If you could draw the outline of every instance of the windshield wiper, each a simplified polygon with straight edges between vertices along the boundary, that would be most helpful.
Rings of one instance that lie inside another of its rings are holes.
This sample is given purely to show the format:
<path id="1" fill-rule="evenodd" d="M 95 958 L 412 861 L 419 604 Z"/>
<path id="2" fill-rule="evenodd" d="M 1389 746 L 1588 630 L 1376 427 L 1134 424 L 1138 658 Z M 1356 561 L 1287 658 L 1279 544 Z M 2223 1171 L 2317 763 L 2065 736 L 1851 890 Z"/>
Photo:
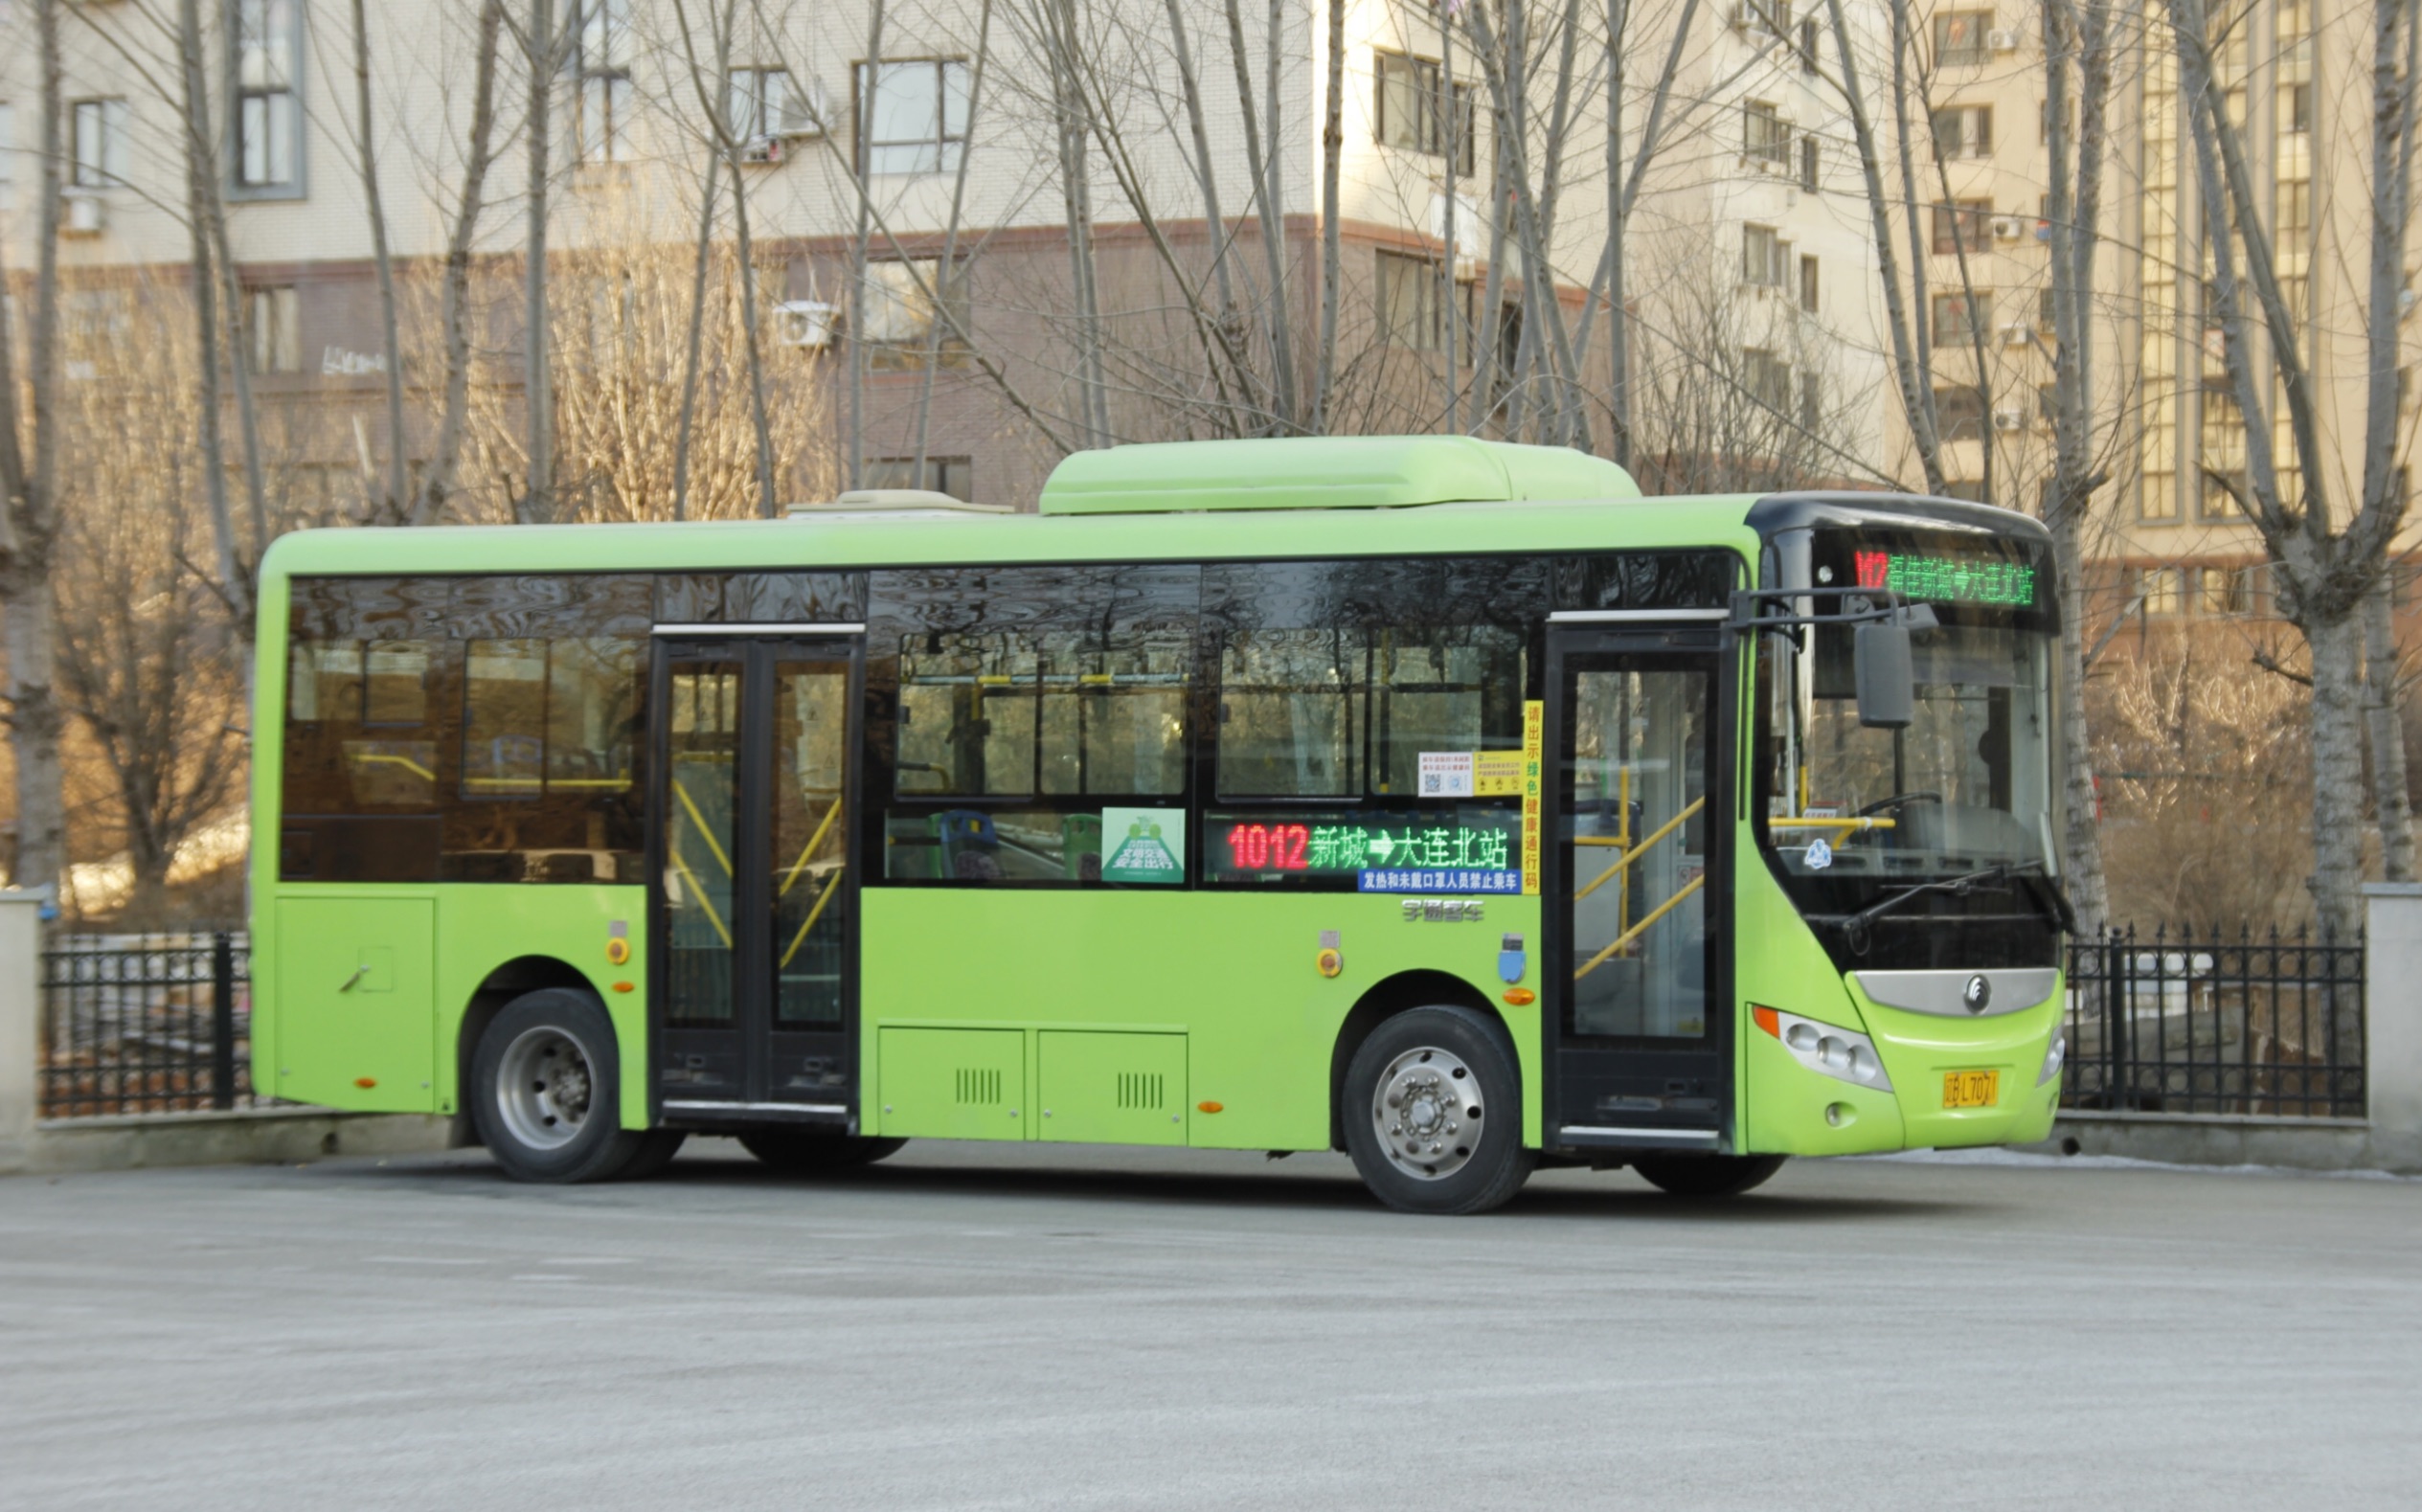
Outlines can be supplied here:
<path id="1" fill-rule="evenodd" d="M 2049 897 L 2053 912 L 2066 932 L 2075 934 L 2074 914 L 2061 890 L 2046 873 L 2042 860 L 2029 860 L 2006 862 L 1951 878 L 1936 879 L 1910 885 L 1851 914 L 1835 921 L 1854 950 L 1863 955 L 1868 926 L 1911 899 L 1938 891 L 1963 896 L 1981 883 L 2024 878 L 2039 902 Z"/>

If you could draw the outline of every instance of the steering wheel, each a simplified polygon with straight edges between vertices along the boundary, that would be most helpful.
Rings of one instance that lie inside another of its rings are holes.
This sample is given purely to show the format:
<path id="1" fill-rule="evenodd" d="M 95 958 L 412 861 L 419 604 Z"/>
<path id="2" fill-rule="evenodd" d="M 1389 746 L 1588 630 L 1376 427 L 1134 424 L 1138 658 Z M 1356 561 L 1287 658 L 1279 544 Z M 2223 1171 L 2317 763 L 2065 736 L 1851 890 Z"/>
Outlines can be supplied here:
<path id="1" fill-rule="evenodd" d="M 1857 817 L 1869 817 L 1887 809 L 1919 801 L 1943 802 L 1941 793 L 1929 791 L 1914 791 L 1891 796 L 1861 808 L 1857 812 Z"/>

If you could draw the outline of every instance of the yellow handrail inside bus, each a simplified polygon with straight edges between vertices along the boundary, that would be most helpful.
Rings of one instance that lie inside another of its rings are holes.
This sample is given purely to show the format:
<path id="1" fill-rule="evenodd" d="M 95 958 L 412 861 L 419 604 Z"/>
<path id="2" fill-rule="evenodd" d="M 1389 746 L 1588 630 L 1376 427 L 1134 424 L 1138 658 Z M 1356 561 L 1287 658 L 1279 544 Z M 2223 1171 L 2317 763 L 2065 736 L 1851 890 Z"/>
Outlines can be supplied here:
<path id="1" fill-rule="evenodd" d="M 778 970 L 787 967 L 842 882 L 847 863 L 833 872 L 781 959 Z"/>
<path id="2" fill-rule="evenodd" d="M 434 782 L 436 774 L 411 758 L 397 754 L 351 752 L 348 754 L 349 759 L 357 764 L 391 764 L 402 766 L 419 778 Z"/>
<path id="3" fill-rule="evenodd" d="M 682 782 L 676 777 L 672 783 L 674 790 L 690 816 L 699 834 L 728 876 L 734 874 L 732 862 L 719 844 L 699 809 Z"/>
<path id="4" fill-rule="evenodd" d="M 671 861 L 687 881 L 727 950 L 732 949 L 734 944 L 732 933 L 717 913 L 705 888 L 681 853 L 676 843 L 671 851 Z"/>
<path id="5" fill-rule="evenodd" d="M 1871 829 L 1891 829 L 1896 827 L 1897 821 L 1890 818 L 1858 817 L 1854 818 L 1818 818 L 1768 819 L 1769 829 L 1796 829 L 1818 828 L 1855 829 L 1863 832 Z"/>
<path id="6" fill-rule="evenodd" d="M 778 899 L 787 894 L 844 806 L 837 796 L 824 819 L 813 833 L 791 869 L 787 872 L 778 892 Z"/>
<path id="7" fill-rule="evenodd" d="M 1576 982 L 1630 944 L 1664 915 L 1704 886 L 1707 875 L 1703 872 L 1685 885 L 1670 898 L 1622 934 L 1573 973 Z"/>
<path id="8" fill-rule="evenodd" d="M 1703 796 L 1693 801 L 1664 825 L 1620 856 L 1605 870 L 1574 895 L 1575 901 L 1588 895 L 1603 884 L 1627 869 L 1657 844 L 1669 835 L 1703 809 L 1707 799 Z"/>

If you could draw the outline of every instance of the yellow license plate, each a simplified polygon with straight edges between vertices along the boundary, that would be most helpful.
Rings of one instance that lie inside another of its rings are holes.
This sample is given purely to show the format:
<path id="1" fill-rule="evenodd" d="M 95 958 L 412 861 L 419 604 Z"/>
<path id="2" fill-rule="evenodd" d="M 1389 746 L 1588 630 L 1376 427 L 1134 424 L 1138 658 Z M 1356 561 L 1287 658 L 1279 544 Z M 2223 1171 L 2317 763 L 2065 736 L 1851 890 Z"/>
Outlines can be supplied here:
<path id="1" fill-rule="evenodd" d="M 1942 1106 L 1946 1109 L 1983 1108 L 1997 1106 L 1999 1072 L 1994 1070 L 1946 1072 L 1943 1076 Z"/>

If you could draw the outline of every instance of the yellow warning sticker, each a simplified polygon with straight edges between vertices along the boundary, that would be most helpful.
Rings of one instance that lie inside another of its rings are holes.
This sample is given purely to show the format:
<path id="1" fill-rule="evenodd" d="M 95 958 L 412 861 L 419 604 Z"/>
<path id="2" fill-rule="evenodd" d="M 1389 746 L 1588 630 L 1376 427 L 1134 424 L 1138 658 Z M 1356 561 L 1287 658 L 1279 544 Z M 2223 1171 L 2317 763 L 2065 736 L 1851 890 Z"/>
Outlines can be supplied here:
<path id="1" fill-rule="evenodd" d="M 1544 757 L 1544 704 L 1539 701 L 1526 701 L 1524 708 L 1524 742 L 1522 754 L 1522 871 L 1524 895 L 1537 895 L 1541 890 L 1541 815 Z"/>
<path id="2" fill-rule="evenodd" d="M 1525 753 L 1518 751 L 1485 751 L 1474 754 L 1472 771 L 1473 796 L 1483 798 L 1519 798 L 1524 793 L 1524 774 Z"/>

